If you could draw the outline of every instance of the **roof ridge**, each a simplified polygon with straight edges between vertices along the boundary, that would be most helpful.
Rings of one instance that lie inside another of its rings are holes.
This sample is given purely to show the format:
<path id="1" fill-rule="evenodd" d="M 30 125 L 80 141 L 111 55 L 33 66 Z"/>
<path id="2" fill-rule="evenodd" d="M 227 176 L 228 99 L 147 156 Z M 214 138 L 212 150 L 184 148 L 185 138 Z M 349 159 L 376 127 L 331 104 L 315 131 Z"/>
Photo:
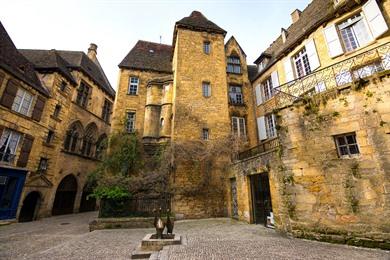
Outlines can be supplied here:
<path id="1" fill-rule="evenodd" d="M 155 42 L 144 40 L 138 40 L 137 43 L 140 42 L 149 43 L 153 44 L 166 46 L 171 47 L 173 46 L 171 45 L 160 43 Z"/>

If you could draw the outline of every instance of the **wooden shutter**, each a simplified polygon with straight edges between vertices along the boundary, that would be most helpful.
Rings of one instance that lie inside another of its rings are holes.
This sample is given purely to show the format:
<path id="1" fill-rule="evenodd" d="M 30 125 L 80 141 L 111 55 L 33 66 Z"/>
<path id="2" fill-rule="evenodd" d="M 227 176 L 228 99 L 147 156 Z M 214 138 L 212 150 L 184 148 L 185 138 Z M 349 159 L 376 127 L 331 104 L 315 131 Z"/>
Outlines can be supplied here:
<path id="1" fill-rule="evenodd" d="M 265 118 L 263 115 L 262 117 L 258 117 L 257 119 L 258 135 L 260 141 L 267 139 L 267 135 L 265 123 Z"/>
<path id="2" fill-rule="evenodd" d="M 275 71 L 271 74 L 271 76 L 273 87 L 274 88 L 280 87 L 278 86 L 280 85 L 279 82 L 278 73 L 279 72 Z"/>
<path id="3" fill-rule="evenodd" d="M 294 75 L 292 66 L 291 61 L 291 57 L 287 57 L 285 61 L 284 62 L 284 66 L 286 79 L 286 83 L 294 80 Z"/>
<path id="4" fill-rule="evenodd" d="M 12 80 L 9 80 L 5 89 L 2 95 L 0 103 L 4 106 L 10 109 L 11 109 L 18 89 L 18 84 L 15 80 L 11 79 Z"/>
<path id="5" fill-rule="evenodd" d="M 310 39 L 305 46 L 307 55 L 308 55 L 309 62 L 311 70 L 312 71 L 313 71 L 319 67 L 320 67 L 320 63 L 317 52 L 314 40 L 312 39 Z"/>
<path id="6" fill-rule="evenodd" d="M 34 109 L 32 113 L 32 119 L 39 122 L 41 118 L 45 104 L 45 98 L 41 97 L 43 96 L 38 96 Z"/>
<path id="7" fill-rule="evenodd" d="M 378 5 L 376 0 L 370 0 L 365 4 L 363 6 L 363 11 L 374 38 L 377 38 L 383 34 L 388 31 L 388 26 L 386 22 Z"/>
<path id="8" fill-rule="evenodd" d="M 258 86 L 257 84 L 255 88 L 256 96 L 256 104 L 259 105 L 263 103 L 263 99 L 261 93 L 261 87 L 259 83 Z"/>
<path id="9" fill-rule="evenodd" d="M 23 143 L 19 157 L 17 162 L 17 166 L 20 167 L 26 167 L 27 165 L 31 149 L 33 144 L 34 138 L 33 136 L 27 134 L 24 136 Z"/>
<path id="10" fill-rule="evenodd" d="M 328 48 L 328 51 L 331 58 L 332 56 L 332 58 L 340 55 L 344 53 L 342 46 L 340 42 L 338 33 L 335 25 L 333 24 L 324 29 L 324 33 Z"/>

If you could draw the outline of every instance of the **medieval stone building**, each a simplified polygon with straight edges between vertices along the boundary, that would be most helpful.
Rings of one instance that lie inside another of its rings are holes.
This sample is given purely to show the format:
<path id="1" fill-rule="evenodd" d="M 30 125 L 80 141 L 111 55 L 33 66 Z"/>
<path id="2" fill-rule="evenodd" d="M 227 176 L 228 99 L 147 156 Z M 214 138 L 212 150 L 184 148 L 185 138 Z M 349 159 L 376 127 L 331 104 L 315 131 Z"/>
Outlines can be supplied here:
<path id="1" fill-rule="evenodd" d="M 142 41 L 138 42 L 120 64 L 120 76 L 112 128 L 138 133 L 145 144 L 151 144 L 189 140 L 219 140 L 231 135 L 243 136 L 248 149 L 240 152 L 233 162 L 228 173 L 214 169 L 210 176 L 211 182 L 219 185 L 225 192 L 219 196 L 206 192 L 191 195 L 175 194 L 172 207 L 176 214 L 186 217 L 201 217 L 225 215 L 252 223 L 261 223 L 296 236 L 386 247 L 389 242 L 389 160 L 390 142 L 388 137 L 390 120 L 389 93 L 389 23 L 390 1 L 353 1 L 313 0 L 304 11 L 296 10 L 291 14 L 292 23 L 255 61 L 256 65 L 247 65 L 245 53 L 233 36 L 224 44 L 225 31 L 196 11 L 175 24 L 172 46 Z M 191 186 L 199 173 L 184 163 L 175 166 L 173 182 L 178 186 Z M 222 163 L 229 161 L 221 158 Z"/>
<path id="2" fill-rule="evenodd" d="M 34 50 L 17 50 L 1 23 L 0 26 L 0 137 L 0 219 L 18 219 L 23 222 L 40 217 L 95 209 L 95 201 L 87 200 L 88 190 L 84 189 L 87 175 L 93 170 L 104 152 L 110 128 L 110 119 L 115 93 L 108 81 L 96 57 L 97 45 L 91 44 L 87 55 L 80 51 Z"/>

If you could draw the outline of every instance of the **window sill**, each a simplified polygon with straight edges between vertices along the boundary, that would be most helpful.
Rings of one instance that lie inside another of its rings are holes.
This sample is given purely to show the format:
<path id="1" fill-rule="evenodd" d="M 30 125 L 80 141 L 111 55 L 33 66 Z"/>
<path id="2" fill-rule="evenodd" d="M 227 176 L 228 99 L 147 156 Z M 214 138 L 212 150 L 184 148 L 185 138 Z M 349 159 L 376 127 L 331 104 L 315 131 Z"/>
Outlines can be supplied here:
<path id="1" fill-rule="evenodd" d="M 239 75 L 243 75 L 243 73 L 242 72 L 238 73 L 234 72 L 228 72 L 227 70 L 227 74 Z"/>
<path id="2" fill-rule="evenodd" d="M 48 143 L 44 141 L 43 143 L 42 141 L 42 145 L 50 148 L 54 148 L 56 146 L 54 144 Z"/>
<path id="3" fill-rule="evenodd" d="M 50 118 L 60 123 L 61 122 L 63 121 L 57 117 L 56 117 L 52 115 L 50 115 Z"/>
<path id="4" fill-rule="evenodd" d="M 130 96 L 139 96 L 138 92 L 137 94 L 132 94 L 128 93 L 125 95 Z"/>
<path id="5" fill-rule="evenodd" d="M 339 159 L 345 160 L 346 159 L 359 159 L 361 156 L 361 154 L 355 154 L 353 155 L 343 155 L 339 156 Z"/>

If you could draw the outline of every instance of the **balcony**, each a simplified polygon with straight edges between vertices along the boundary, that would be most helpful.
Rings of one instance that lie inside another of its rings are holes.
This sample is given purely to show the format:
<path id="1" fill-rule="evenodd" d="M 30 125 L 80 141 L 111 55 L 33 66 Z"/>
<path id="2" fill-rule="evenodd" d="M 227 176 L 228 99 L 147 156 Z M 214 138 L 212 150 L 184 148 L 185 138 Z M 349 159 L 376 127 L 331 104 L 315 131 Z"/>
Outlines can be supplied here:
<path id="1" fill-rule="evenodd" d="M 390 43 L 387 43 L 342 61 L 333 65 L 314 72 L 301 78 L 295 80 L 282 85 L 274 89 L 275 107 L 279 109 L 285 107 L 289 106 L 295 101 L 299 100 L 305 96 L 311 96 L 334 89 L 349 85 L 379 73 L 384 73 L 390 70 Z"/>
<path id="2" fill-rule="evenodd" d="M 279 147 L 279 140 L 278 138 L 274 138 L 274 139 L 267 140 L 259 145 L 248 150 L 242 152 L 238 154 L 238 158 L 237 158 L 239 161 L 247 159 L 258 155 L 272 151 Z"/>

